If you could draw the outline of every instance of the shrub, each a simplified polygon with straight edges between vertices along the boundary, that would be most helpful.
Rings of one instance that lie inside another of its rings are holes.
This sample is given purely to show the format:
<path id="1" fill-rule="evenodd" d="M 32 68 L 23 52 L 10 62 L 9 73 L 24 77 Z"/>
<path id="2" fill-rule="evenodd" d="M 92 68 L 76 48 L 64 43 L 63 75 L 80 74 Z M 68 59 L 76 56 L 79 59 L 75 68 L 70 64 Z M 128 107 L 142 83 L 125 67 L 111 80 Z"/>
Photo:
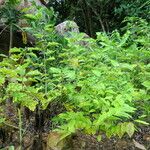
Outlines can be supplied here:
<path id="1" fill-rule="evenodd" d="M 82 34 L 73 35 L 72 37 L 64 39 L 55 34 L 53 27 L 54 24 L 52 20 L 53 16 L 53 11 L 49 11 L 45 8 L 39 8 L 39 12 L 36 16 L 30 15 L 25 15 L 30 21 L 31 27 L 26 30 L 31 31 L 37 39 L 36 46 L 33 48 L 18 49 L 18 48 L 11 49 L 11 56 L 4 59 L 0 66 L 0 71 L 1 103 L 5 104 L 7 99 L 12 99 L 13 103 L 17 103 L 24 107 L 28 107 L 33 112 L 37 107 L 41 110 L 46 109 L 49 103 L 56 100 L 61 102 L 63 107 L 65 107 L 65 112 L 61 113 L 53 119 L 54 122 L 58 122 L 57 130 L 64 133 L 64 137 L 76 132 L 77 130 L 81 130 L 89 134 L 96 134 L 101 135 L 104 133 L 109 137 L 118 135 L 120 138 L 126 133 L 130 136 L 132 136 L 136 129 L 136 122 L 146 124 L 148 120 L 142 118 L 145 117 L 149 117 L 149 67 L 148 61 L 149 49 L 148 37 L 150 32 L 146 32 L 146 34 L 141 34 L 132 29 L 131 26 L 127 28 L 124 35 L 120 35 L 118 31 L 114 31 L 111 35 L 106 35 L 106 33 L 97 33 L 97 39 L 84 39 Z M 138 27 L 138 32 L 140 29 L 145 30 L 149 29 L 149 25 L 144 20 L 140 20 Z M 79 44 L 80 41 L 84 41 L 86 45 Z"/>

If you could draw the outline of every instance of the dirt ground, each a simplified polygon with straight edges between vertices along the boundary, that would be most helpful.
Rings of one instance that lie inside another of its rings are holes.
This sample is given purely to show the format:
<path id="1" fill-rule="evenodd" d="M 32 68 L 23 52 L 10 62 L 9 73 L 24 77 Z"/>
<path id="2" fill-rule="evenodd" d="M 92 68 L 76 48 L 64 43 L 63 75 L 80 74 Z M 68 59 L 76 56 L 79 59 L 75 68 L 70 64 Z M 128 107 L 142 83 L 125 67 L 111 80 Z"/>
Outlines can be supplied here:
<path id="1" fill-rule="evenodd" d="M 23 123 L 23 129 L 21 137 L 23 139 L 20 139 L 19 135 L 18 120 L 16 120 L 14 113 L 10 116 L 7 117 L 13 122 L 13 126 L 12 124 L 0 127 L 0 150 L 14 150 L 10 148 L 10 146 L 14 146 L 14 149 L 15 150 L 150 150 L 150 126 L 143 126 L 139 127 L 135 134 L 134 134 L 132 138 L 128 138 L 130 137 L 126 135 L 124 137 L 120 139 L 116 137 L 109 139 L 104 136 L 102 136 L 102 140 L 98 143 L 96 136 L 86 135 L 80 132 L 76 133 L 78 134 L 73 135 L 64 141 L 59 141 L 58 143 L 59 138 L 59 134 L 54 132 L 49 131 L 53 128 L 53 127 L 52 123 L 49 118 L 49 116 L 44 116 L 44 115 L 51 114 L 51 118 L 52 117 L 58 114 L 63 111 L 61 105 L 60 106 L 56 103 L 57 104 L 53 105 L 49 108 L 50 112 L 45 112 L 45 111 L 42 113 L 44 117 L 49 119 L 44 120 L 39 118 L 36 114 L 30 114 L 28 111 L 28 115 L 32 116 L 27 120 L 26 118 Z M 53 111 L 52 107 L 53 108 L 58 108 L 54 110 L 59 110 L 59 112 Z M 21 149 L 20 149 L 20 145 L 21 145 Z M 12 108 L 14 108 L 13 105 Z"/>
<path id="2" fill-rule="evenodd" d="M 124 136 L 122 139 L 116 138 L 107 139 L 106 137 L 103 137 L 102 141 L 98 142 L 95 136 L 92 136 L 79 133 L 73 136 L 69 140 L 67 147 L 61 148 L 63 147 L 56 146 L 49 148 L 47 146 L 47 141 L 48 133 L 41 134 L 41 137 L 37 136 L 39 135 L 34 134 L 34 136 L 30 133 L 26 133 L 24 137 L 23 138 L 22 149 L 25 150 L 150 150 L 150 127 L 143 127 L 137 132 L 136 132 L 132 138 L 127 137 L 129 136 Z M 5 133 L 1 128 L 0 133 L 0 150 L 5 150 L 9 149 L 8 147 L 12 145 L 15 147 L 15 150 L 19 150 L 19 145 L 18 132 L 14 130 L 13 132 Z"/>
<path id="3" fill-rule="evenodd" d="M 75 139 L 75 142 L 73 150 L 138 150 L 143 149 L 141 150 L 147 149 L 145 150 L 150 150 L 150 128 L 148 127 L 142 128 L 141 130 L 136 133 L 135 134 L 132 138 L 130 138 L 127 136 L 123 137 L 122 139 L 116 138 L 107 139 L 107 138 L 102 139 L 102 141 L 98 143 L 96 137 L 91 136 L 83 135 L 78 136 L 77 141 Z M 84 146 L 81 149 L 81 147 L 83 144 Z"/>

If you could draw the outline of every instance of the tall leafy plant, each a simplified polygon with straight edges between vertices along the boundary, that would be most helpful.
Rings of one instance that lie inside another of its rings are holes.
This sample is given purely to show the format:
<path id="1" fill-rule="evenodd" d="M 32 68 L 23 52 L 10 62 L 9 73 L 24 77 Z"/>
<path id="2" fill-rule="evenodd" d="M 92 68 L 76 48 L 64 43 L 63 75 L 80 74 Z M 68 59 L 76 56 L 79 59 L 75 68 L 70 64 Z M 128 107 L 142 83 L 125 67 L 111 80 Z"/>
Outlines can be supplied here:
<path id="1" fill-rule="evenodd" d="M 64 109 L 59 115 L 55 117 L 53 121 L 58 123 L 57 130 L 64 133 L 64 137 L 76 132 L 78 130 L 83 131 L 89 134 L 98 134 L 100 136 L 104 133 L 109 137 L 118 135 L 120 138 L 126 133 L 131 137 L 137 128 L 135 128 L 136 122 L 145 124 L 149 124 L 141 117 L 145 116 L 148 117 L 148 108 L 146 107 L 149 102 L 149 70 L 148 57 L 149 51 L 148 43 L 143 41 L 149 36 L 149 32 L 143 35 L 134 31 L 133 27 L 128 27 L 123 35 L 122 35 L 117 31 L 114 31 L 110 36 L 105 33 L 97 33 L 97 39 L 86 38 L 81 34 L 74 34 L 69 38 L 64 39 L 56 34 L 53 27 L 55 18 L 52 9 L 50 12 L 48 9 L 39 7 L 36 15 L 28 14 L 26 16 L 31 26 L 25 29 L 31 32 L 36 38 L 36 44 L 34 48 L 18 49 L 11 49 L 12 54 L 10 58 L 5 58 L 1 64 L 0 68 L 1 76 L 0 80 L 1 90 L 1 103 L 5 103 L 8 98 L 12 99 L 14 103 L 16 103 L 33 111 L 38 107 L 39 110 L 46 109 L 49 103 L 53 101 L 59 101 Z M 137 30 L 144 29 L 143 25 L 149 28 L 149 24 L 142 20 L 141 19 Z M 132 37 L 134 37 L 135 42 L 132 41 Z M 140 107 L 138 103 L 144 104 Z M 140 109 L 142 112 L 138 113 Z"/>
<path id="2" fill-rule="evenodd" d="M 145 42 L 149 36 L 149 32 L 143 35 L 138 33 L 139 29 L 142 29 L 145 25 L 145 30 L 149 29 L 149 26 L 143 19 L 137 20 L 138 28 L 137 32 L 132 28 L 127 27 L 125 34 L 121 36 L 118 31 L 115 31 L 109 36 L 104 33 L 97 33 L 97 37 L 96 41 L 91 40 L 91 43 L 97 42 L 98 45 L 88 45 L 88 48 L 77 44 L 79 37 L 71 39 L 68 39 L 69 45 L 69 49 L 66 50 L 66 68 L 63 68 L 62 71 L 66 79 L 64 83 L 64 89 L 69 98 L 65 104 L 67 111 L 55 118 L 61 125 L 58 130 L 66 134 L 64 136 L 69 135 L 79 130 L 89 133 L 102 135 L 104 132 L 108 137 L 117 135 L 121 138 L 126 132 L 131 137 L 136 130 L 135 125 L 138 123 L 142 123 L 148 126 L 147 120 L 149 123 L 149 108 L 147 107 L 150 102 L 149 95 L 149 63 L 147 62 L 149 54 L 149 47 L 147 42 Z M 134 36 L 136 42 L 131 41 Z M 143 105 L 139 105 L 140 102 Z"/>

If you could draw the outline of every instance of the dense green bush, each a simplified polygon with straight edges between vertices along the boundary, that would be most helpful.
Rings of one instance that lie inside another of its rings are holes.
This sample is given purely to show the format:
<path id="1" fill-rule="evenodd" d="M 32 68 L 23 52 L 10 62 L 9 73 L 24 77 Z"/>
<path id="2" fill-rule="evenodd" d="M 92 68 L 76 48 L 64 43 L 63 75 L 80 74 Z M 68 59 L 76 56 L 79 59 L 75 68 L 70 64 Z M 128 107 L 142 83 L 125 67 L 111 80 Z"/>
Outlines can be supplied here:
<path id="1" fill-rule="evenodd" d="M 69 71 L 67 71 L 69 83 L 65 83 L 64 87 L 67 93 L 69 102 L 67 106 L 68 110 L 67 112 L 59 115 L 59 118 L 62 125 L 60 128 L 69 134 L 74 132 L 78 129 L 82 129 L 89 133 L 99 133 L 103 132 L 107 134 L 108 137 L 114 135 L 122 136 L 126 131 L 130 136 L 134 133 L 136 122 L 146 123 L 142 121 L 141 117 L 148 117 L 145 120 L 149 122 L 149 113 L 150 109 L 149 104 L 150 103 L 149 98 L 149 55 L 150 57 L 149 46 L 149 25 L 143 19 L 136 20 L 136 27 L 130 28 L 131 26 L 127 27 L 124 35 L 121 36 L 118 31 L 115 31 L 109 36 L 104 33 L 97 33 L 97 38 L 95 41 L 91 41 L 92 44 L 88 46 L 88 48 L 74 44 L 74 40 L 78 42 L 79 37 L 68 40 L 70 47 L 67 52 L 68 54 L 68 60 Z M 92 45 L 94 42 L 98 44 L 98 46 Z M 132 24 L 129 20 L 128 25 Z"/>
<path id="2" fill-rule="evenodd" d="M 79 130 L 83 131 L 89 134 L 98 134 L 100 140 L 100 136 L 104 133 L 109 137 L 118 135 L 120 138 L 126 133 L 130 136 L 132 136 L 136 129 L 136 124 L 141 123 L 148 125 L 150 108 L 149 90 L 150 84 L 149 80 L 150 74 L 149 55 L 150 57 L 149 49 L 150 50 L 149 44 L 150 28 L 148 23 L 142 19 L 136 19 L 136 26 L 132 25 L 132 21 L 135 21 L 135 18 L 129 19 L 128 24 L 123 30 L 124 34 L 120 35 L 118 31 L 114 31 L 110 36 L 105 33 L 99 32 L 96 39 L 84 38 L 83 34 L 78 34 L 72 33 L 73 35 L 69 38 L 64 39 L 56 34 L 53 27 L 54 23 L 53 19 L 54 17 L 53 11 L 49 11 L 45 8 L 39 8 L 39 12 L 35 15 L 26 15 L 32 27 L 26 29 L 31 32 L 37 38 L 36 46 L 32 48 L 27 48 L 23 49 L 19 48 L 14 48 L 10 50 L 11 56 L 4 58 L 0 65 L 0 99 L 1 107 L 6 104 L 8 99 L 12 99 L 12 102 L 22 107 L 26 107 L 35 112 L 36 106 L 41 110 L 47 108 L 48 104 L 54 101 L 60 101 L 63 107 L 65 107 L 65 112 L 61 113 L 52 120 L 57 123 L 57 130 L 64 133 L 64 137 L 74 133 Z"/>

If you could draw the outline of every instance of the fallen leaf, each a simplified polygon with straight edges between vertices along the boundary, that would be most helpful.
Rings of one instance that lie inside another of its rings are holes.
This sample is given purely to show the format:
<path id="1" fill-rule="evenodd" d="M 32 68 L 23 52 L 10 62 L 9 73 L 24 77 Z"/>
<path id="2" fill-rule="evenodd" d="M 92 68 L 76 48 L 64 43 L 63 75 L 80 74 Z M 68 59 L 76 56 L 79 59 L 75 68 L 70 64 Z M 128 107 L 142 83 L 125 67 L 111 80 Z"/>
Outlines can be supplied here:
<path id="1" fill-rule="evenodd" d="M 133 139 L 133 142 L 135 146 L 136 147 L 142 150 L 146 150 L 145 146 L 139 143 Z"/>

